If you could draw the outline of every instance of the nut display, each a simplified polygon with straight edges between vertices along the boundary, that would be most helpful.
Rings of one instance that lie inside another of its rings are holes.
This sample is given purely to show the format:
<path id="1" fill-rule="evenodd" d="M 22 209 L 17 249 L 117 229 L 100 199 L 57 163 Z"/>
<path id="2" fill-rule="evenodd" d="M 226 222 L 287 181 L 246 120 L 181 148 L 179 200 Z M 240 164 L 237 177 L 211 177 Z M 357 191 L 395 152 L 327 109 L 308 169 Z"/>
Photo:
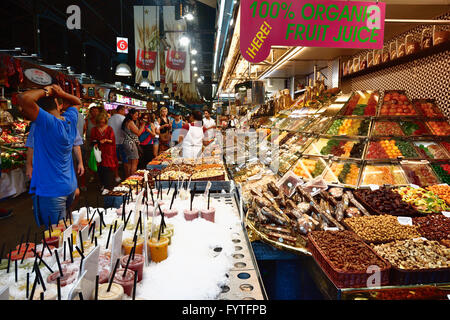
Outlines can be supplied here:
<path id="1" fill-rule="evenodd" d="M 387 214 L 399 216 L 414 216 L 419 214 L 412 205 L 404 201 L 401 194 L 386 188 L 381 188 L 377 190 L 360 189 L 354 192 L 356 196 L 360 197 L 371 209 L 383 214 Z"/>
<path id="2" fill-rule="evenodd" d="M 380 215 L 378 216 L 365 216 L 348 218 L 344 219 L 344 223 L 354 232 L 365 241 L 371 243 L 383 243 L 392 241 L 416 238 L 421 237 L 417 230 L 417 226 L 402 225 L 398 222 L 397 218 L 391 215 Z"/>
<path id="3" fill-rule="evenodd" d="M 448 268 L 450 267 L 450 249 L 440 244 L 436 241 L 419 239 L 415 240 L 409 239 L 407 240 L 399 241 L 373 246 L 373 249 L 382 257 L 386 259 L 395 267 L 400 269 L 411 270 L 425 269 Z"/>
<path id="4" fill-rule="evenodd" d="M 418 230 L 421 235 L 425 238 L 429 240 L 450 240 L 450 219 L 441 214 L 430 215 L 425 217 L 421 217 L 413 218 L 413 224 L 419 226 Z"/>
<path id="5" fill-rule="evenodd" d="M 312 231 L 311 236 L 323 254 L 330 262 L 333 268 L 342 272 L 366 272 L 368 267 L 372 265 L 376 265 L 383 269 L 389 266 L 379 257 L 362 241 L 356 237 L 352 232 L 346 231 Z"/>

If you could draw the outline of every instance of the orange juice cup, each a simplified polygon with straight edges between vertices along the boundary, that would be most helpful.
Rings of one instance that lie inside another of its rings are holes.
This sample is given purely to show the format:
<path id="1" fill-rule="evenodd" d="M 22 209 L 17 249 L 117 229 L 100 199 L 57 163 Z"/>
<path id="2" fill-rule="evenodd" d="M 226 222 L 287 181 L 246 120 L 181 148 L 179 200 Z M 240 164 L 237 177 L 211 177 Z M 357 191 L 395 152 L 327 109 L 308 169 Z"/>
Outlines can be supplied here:
<path id="1" fill-rule="evenodd" d="M 50 232 L 49 230 L 45 230 L 44 235 L 45 233 L 45 238 L 56 237 L 58 237 L 59 238 L 62 233 L 60 229 L 57 229 L 53 228 L 53 230 L 50 236 Z"/>
<path id="2" fill-rule="evenodd" d="M 126 238 L 128 239 L 124 239 L 122 243 L 122 247 L 124 252 L 124 255 L 129 255 L 134 245 L 133 239 L 131 238 Z M 143 254 L 143 248 L 144 242 L 143 238 L 139 238 L 138 236 L 136 243 L 136 247 L 135 254 Z"/>
<path id="3" fill-rule="evenodd" d="M 153 238 L 149 239 L 148 244 L 148 249 L 150 250 L 151 260 L 154 262 L 160 262 L 168 258 L 168 251 L 169 239 L 164 237 L 161 237 L 159 242 L 157 238 Z"/>

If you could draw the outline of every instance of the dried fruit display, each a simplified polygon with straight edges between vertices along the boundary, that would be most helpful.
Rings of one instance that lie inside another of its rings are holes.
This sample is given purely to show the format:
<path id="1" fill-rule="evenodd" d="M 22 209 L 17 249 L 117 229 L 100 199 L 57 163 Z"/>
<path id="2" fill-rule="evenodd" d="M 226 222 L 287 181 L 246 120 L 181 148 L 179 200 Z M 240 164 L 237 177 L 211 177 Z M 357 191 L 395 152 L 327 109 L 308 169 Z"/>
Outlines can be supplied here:
<path id="1" fill-rule="evenodd" d="M 418 136 L 430 134 L 430 133 L 423 121 L 401 121 L 400 124 L 401 128 L 407 137 L 408 136 Z"/>
<path id="2" fill-rule="evenodd" d="M 359 136 L 368 136 L 368 131 L 370 124 L 370 120 L 356 119 L 336 119 L 332 124 L 328 130 L 326 134 L 333 135 Z"/>
<path id="3" fill-rule="evenodd" d="M 434 118 L 441 117 L 443 118 L 444 116 L 437 106 L 432 102 L 429 102 L 425 100 L 417 100 L 419 101 L 414 101 L 413 104 L 416 108 L 422 112 L 424 116 Z"/>
<path id="4" fill-rule="evenodd" d="M 435 194 L 440 198 L 444 200 L 448 204 L 450 204 L 450 186 L 442 184 L 443 185 L 435 185 L 426 187 L 427 190 L 431 191 Z"/>
<path id="5" fill-rule="evenodd" d="M 409 186 L 408 186 L 398 188 L 393 190 L 398 193 L 399 193 L 404 201 L 410 204 L 419 211 L 425 213 L 436 213 L 448 210 L 450 209 L 446 204 L 444 200 L 441 199 L 432 192 L 422 188 L 413 188 Z"/>
<path id="6" fill-rule="evenodd" d="M 373 246 L 373 249 L 381 256 L 386 259 L 395 267 L 406 270 L 431 269 L 450 268 L 450 249 L 440 244 L 436 241 L 419 239 L 415 240 L 409 239 L 407 240 L 399 241 Z"/>
<path id="7" fill-rule="evenodd" d="M 420 186 L 426 186 L 438 183 L 440 182 L 429 166 L 425 164 L 403 164 L 402 167 L 410 183 Z"/>
<path id="8" fill-rule="evenodd" d="M 447 159 L 449 158 L 446 152 L 438 143 L 434 142 L 415 142 L 414 144 L 417 148 L 417 149 L 421 156 L 428 159 Z"/>
<path id="9" fill-rule="evenodd" d="M 417 230 L 419 227 L 400 224 L 395 216 L 387 215 L 380 215 L 378 216 L 365 216 L 348 218 L 344 219 L 344 223 L 348 226 L 350 230 L 354 232 L 365 241 L 369 243 L 385 243 L 397 240 L 411 239 L 421 237 Z"/>
<path id="10" fill-rule="evenodd" d="M 377 190 L 359 189 L 354 192 L 355 196 L 359 197 L 365 204 L 371 208 L 372 212 L 376 213 L 392 215 L 399 216 L 417 216 L 418 212 L 412 205 L 403 199 L 401 194 L 390 189 L 383 187 Z"/>
<path id="11" fill-rule="evenodd" d="M 353 115 L 362 116 L 376 116 L 376 107 L 378 102 L 379 96 L 378 92 L 364 91 L 357 91 L 352 97 L 347 104 L 347 106 L 343 114 L 347 116 Z"/>
<path id="12" fill-rule="evenodd" d="M 406 141 L 396 140 L 382 140 L 378 141 L 372 141 L 369 143 L 368 152 L 366 158 L 369 159 L 393 159 L 402 156 L 406 158 L 417 158 L 418 156 L 412 144 Z"/>
<path id="13" fill-rule="evenodd" d="M 445 121 L 431 121 L 426 123 L 428 124 L 434 134 L 437 135 L 441 136 L 450 135 L 450 124 L 449 124 Z"/>
<path id="14" fill-rule="evenodd" d="M 389 266 L 388 264 L 378 257 L 364 242 L 359 239 L 351 232 L 345 230 L 343 231 L 315 231 L 311 232 L 311 237 L 317 245 L 321 252 L 335 270 L 342 272 L 366 272 L 369 266 L 375 265 L 383 269 Z"/>
<path id="15" fill-rule="evenodd" d="M 410 116 L 417 115 L 417 113 L 413 106 L 405 94 L 397 91 L 387 91 L 383 99 L 383 103 L 380 109 L 380 116 Z"/>
<path id="16" fill-rule="evenodd" d="M 403 173 L 403 171 L 399 166 L 393 165 L 365 165 L 362 178 L 361 186 L 365 186 L 373 184 L 376 185 L 381 185 L 385 184 L 394 185 L 402 185 L 408 183 Z"/>
<path id="17" fill-rule="evenodd" d="M 325 164 L 324 160 L 320 159 L 317 160 L 313 159 L 300 159 L 295 166 L 293 170 L 294 173 L 298 176 L 308 179 L 314 178 L 318 176 L 322 173 L 325 168 Z"/>
<path id="18" fill-rule="evenodd" d="M 418 230 L 421 235 L 425 238 L 429 240 L 450 240 L 450 218 L 446 217 L 441 214 L 433 214 L 435 215 L 430 215 L 423 217 L 413 218 L 413 224 L 419 226 Z"/>
<path id="19" fill-rule="evenodd" d="M 404 135 L 403 131 L 398 122 L 390 121 L 376 121 L 374 124 L 373 135 L 376 136 L 404 136 Z"/>
<path id="20" fill-rule="evenodd" d="M 433 164 L 431 165 L 434 171 L 441 181 L 441 182 L 449 184 L 450 182 L 450 164 Z"/>
<path id="21" fill-rule="evenodd" d="M 338 183 L 348 185 L 355 186 L 357 185 L 360 168 L 359 164 L 353 163 L 346 163 L 334 162 L 326 169 L 323 179 L 329 183 Z"/>
<path id="22" fill-rule="evenodd" d="M 305 151 L 306 154 L 315 155 L 332 155 L 343 158 L 356 158 L 361 159 L 364 149 L 365 143 L 361 142 L 357 140 L 352 140 L 332 139 L 320 138 L 311 143 L 311 145 Z"/>

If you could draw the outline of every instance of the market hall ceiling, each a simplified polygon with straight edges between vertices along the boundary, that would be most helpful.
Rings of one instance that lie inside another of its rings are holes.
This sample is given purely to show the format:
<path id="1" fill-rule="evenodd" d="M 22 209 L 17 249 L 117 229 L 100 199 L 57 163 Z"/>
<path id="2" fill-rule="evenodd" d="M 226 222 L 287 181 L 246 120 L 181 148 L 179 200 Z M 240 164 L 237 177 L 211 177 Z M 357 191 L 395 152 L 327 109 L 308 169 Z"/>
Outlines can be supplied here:
<path id="1" fill-rule="evenodd" d="M 105 82 L 113 83 L 118 80 L 134 86 L 134 76 L 127 80 L 115 77 L 113 71 L 118 63 L 115 45 L 117 36 L 121 36 L 121 15 L 120 0 L 59 0 L 55 1 L 45 0 L 3 0 L 0 15 L 0 49 L 23 48 L 28 54 L 39 53 L 44 63 L 49 64 L 61 64 L 72 67 L 76 73 L 85 73 Z M 208 83 L 211 83 L 211 75 L 214 39 L 216 9 L 211 6 L 212 2 L 206 1 L 183 1 L 196 8 L 196 16 L 194 21 L 188 25 L 188 32 L 192 34 L 192 44 L 197 46 L 197 66 L 204 77 L 203 85 L 198 88 L 208 96 Z M 134 26 L 133 6 L 143 5 L 143 1 L 122 0 L 123 24 L 123 36 L 129 37 L 129 51 L 127 63 L 131 66 L 135 65 Z M 79 6 L 81 10 L 81 30 L 68 30 L 66 26 L 67 14 L 67 7 L 74 4 Z M 178 5 L 180 1 L 156 1 L 144 0 L 144 5 Z M 35 29 L 41 30 L 38 38 Z"/>

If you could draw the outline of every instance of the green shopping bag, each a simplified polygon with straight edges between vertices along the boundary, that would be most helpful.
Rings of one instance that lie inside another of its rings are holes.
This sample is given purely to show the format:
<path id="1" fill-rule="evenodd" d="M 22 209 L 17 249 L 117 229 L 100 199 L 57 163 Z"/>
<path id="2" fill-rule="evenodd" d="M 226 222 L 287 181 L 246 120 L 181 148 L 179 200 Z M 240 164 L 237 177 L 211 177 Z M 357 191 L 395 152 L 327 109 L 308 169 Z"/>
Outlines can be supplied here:
<path id="1" fill-rule="evenodd" d="M 89 161 L 88 162 L 88 166 L 92 171 L 97 172 L 97 161 L 94 153 L 94 149 L 92 149 L 90 155 Z"/>

